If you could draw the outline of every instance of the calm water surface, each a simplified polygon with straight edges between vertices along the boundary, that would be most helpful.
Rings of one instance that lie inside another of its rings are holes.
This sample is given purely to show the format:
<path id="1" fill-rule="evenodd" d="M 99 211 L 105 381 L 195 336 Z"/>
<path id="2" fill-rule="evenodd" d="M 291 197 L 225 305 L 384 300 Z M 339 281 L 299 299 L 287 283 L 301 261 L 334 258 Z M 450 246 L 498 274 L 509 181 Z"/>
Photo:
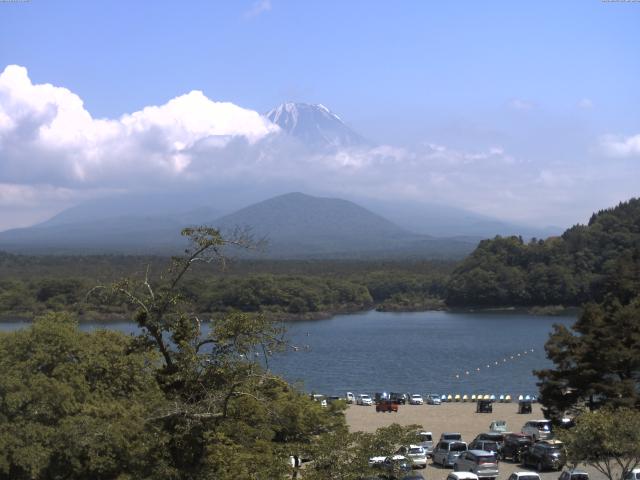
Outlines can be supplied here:
<path id="1" fill-rule="evenodd" d="M 537 392 L 536 381 L 531 370 L 544 368 L 550 365 L 543 348 L 554 323 L 569 325 L 575 321 L 575 317 L 548 317 L 509 313 L 457 313 L 441 312 L 387 313 L 371 311 L 361 314 L 337 316 L 329 320 L 292 323 L 287 326 L 293 344 L 302 348 L 296 352 L 290 352 L 271 361 L 272 368 L 281 373 L 290 381 L 303 380 L 306 390 L 332 394 L 343 394 L 347 391 L 358 392 L 394 391 L 418 393 L 433 392 L 459 394 L 486 393 L 533 394 Z"/>
<path id="2" fill-rule="evenodd" d="M 395 313 L 369 311 L 359 314 L 337 316 L 330 319 L 290 323 L 286 324 L 290 344 L 299 348 L 269 359 L 269 368 L 293 382 L 301 382 L 306 390 L 343 396 L 346 391 L 358 392 L 395 391 L 418 393 L 430 392 L 460 394 L 486 393 L 535 394 L 537 390 L 532 370 L 544 368 L 550 365 L 543 348 L 554 323 L 569 325 L 575 321 L 575 317 L 545 317 L 510 312 L 490 313 L 461 313 L 439 312 Z M 136 325 L 130 322 L 106 323 L 83 323 L 81 329 L 109 328 L 129 333 L 138 331 Z M 0 323 L 0 330 L 12 330 L 28 324 L 22 322 Z"/>

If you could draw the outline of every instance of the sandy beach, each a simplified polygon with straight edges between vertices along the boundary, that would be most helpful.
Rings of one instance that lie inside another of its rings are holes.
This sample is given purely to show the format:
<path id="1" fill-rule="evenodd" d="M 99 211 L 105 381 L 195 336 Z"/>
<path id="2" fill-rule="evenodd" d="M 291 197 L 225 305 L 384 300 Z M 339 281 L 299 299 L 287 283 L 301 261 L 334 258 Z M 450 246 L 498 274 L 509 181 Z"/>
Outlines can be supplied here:
<path id="1" fill-rule="evenodd" d="M 417 424 L 422 426 L 425 431 L 433 432 L 434 444 L 442 432 L 461 432 L 464 441 L 471 442 L 478 433 L 489 431 L 489 425 L 494 420 L 505 420 L 510 431 L 519 432 L 526 421 L 544 418 L 539 404 L 532 404 L 532 414 L 517 414 L 518 404 L 514 403 L 493 403 L 493 413 L 487 414 L 475 413 L 476 403 L 446 403 L 438 406 L 434 405 L 400 405 L 398 413 L 377 413 L 374 406 L 364 406 L 350 405 L 346 412 L 346 420 L 351 430 L 372 432 L 378 428 L 396 423 L 403 425 Z M 425 479 L 445 480 L 447 475 L 452 470 L 432 465 L 431 461 L 425 470 L 416 470 L 416 473 L 421 473 Z M 498 479 L 506 480 L 513 471 L 532 470 L 508 461 L 504 461 L 500 463 L 500 474 Z M 560 476 L 560 472 L 544 472 L 539 476 L 544 480 L 555 480 Z M 592 468 L 586 467 L 592 480 L 604 480 L 603 476 Z"/>

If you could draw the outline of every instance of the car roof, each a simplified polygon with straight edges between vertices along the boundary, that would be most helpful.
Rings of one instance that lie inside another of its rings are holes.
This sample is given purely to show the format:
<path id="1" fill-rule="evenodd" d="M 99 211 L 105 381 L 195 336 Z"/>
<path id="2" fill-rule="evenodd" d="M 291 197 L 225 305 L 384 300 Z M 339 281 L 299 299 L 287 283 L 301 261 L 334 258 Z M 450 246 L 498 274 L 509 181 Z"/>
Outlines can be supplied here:
<path id="1" fill-rule="evenodd" d="M 538 477 L 539 479 L 539 474 L 535 472 L 531 471 L 518 471 L 513 473 L 519 476 L 530 475 L 534 475 Z"/>
<path id="2" fill-rule="evenodd" d="M 463 480 L 477 479 L 478 478 L 476 474 L 469 472 L 452 472 L 448 475 L 455 475 L 458 479 Z"/>
<path id="3" fill-rule="evenodd" d="M 428 431 L 422 431 L 418 433 L 421 434 L 427 434 L 432 435 L 432 432 Z"/>
<path id="4" fill-rule="evenodd" d="M 495 454 L 493 453 L 485 450 L 473 449 L 474 450 L 469 450 L 469 452 L 477 456 L 492 456 Z"/>

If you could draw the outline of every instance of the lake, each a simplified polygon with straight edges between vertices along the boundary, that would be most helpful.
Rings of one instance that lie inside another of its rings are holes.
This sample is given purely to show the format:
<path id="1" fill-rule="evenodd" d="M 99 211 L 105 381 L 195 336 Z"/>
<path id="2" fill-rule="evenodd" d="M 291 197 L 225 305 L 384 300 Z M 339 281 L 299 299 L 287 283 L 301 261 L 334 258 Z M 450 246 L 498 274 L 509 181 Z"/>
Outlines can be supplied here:
<path id="1" fill-rule="evenodd" d="M 403 313 L 371 311 L 357 314 L 341 315 L 328 319 L 286 323 L 290 344 L 299 348 L 269 359 L 270 368 L 292 382 L 301 381 L 306 390 L 332 395 L 343 395 L 347 391 L 358 393 L 373 393 L 379 391 L 394 391 L 424 394 L 430 392 L 460 394 L 486 393 L 519 395 L 537 393 L 536 380 L 531 371 L 552 365 L 545 357 L 544 346 L 554 323 L 570 325 L 576 320 L 573 316 L 549 317 L 510 312 L 455 313 L 438 311 Z M 111 328 L 128 333 L 138 330 L 131 322 L 103 323 L 83 323 L 81 329 Z M 0 330 L 13 330 L 26 324 L 20 322 L 0 323 Z"/>

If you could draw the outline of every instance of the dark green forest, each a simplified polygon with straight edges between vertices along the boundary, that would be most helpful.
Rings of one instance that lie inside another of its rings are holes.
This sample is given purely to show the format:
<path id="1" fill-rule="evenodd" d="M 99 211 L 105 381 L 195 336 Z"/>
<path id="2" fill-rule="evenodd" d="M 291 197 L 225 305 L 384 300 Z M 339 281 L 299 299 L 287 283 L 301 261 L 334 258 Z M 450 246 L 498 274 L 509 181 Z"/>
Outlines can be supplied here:
<path id="1" fill-rule="evenodd" d="M 565 231 L 562 236 L 526 242 L 520 237 L 499 237 L 481 242 L 476 250 L 453 270 L 446 287 L 446 303 L 451 306 L 475 306 L 484 307 L 507 306 L 536 306 L 553 305 L 578 306 L 590 301 L 600 302 L 608 294 L 613 294 L 625 304 L 640 290 L 640 199 L 632 199 L 613 208 L 600 211 L 593 215 L 587 225 L 577 225 Z"/>
<path id="2" fill-rule="evenodd" d="M 224 268 L 212 269 L 197 265 L 188 281 L 181 285 L 180 294 L 190 303 L 193 310 L 205 314 L 235 311 L 274 313 L 290 319 L 323 317 L 332 314 L 370 309 L 405 311 L 446 308 L 465 308 L 579 306 L 589 301 L 602 301 L 606 293 L 612 293 L 625 304 L 640 290 L 640 200 L 632 199 L 615 207 L 594 213 L 587 225 L 576 225 L 557 237 L 526 241 L 519 237 L 499 237 L 481 242 L 475 251 L 461 262 L 412 260 L 381 261 L 369 260 L 238 260 L 228 262 Z M 160 257 L 125 256 L 29 256 L 0 253 L 0 311 L 3 316 L 32 316 L 48 311 L 70 311 L 82 318 L 120 318 L 130 313 L 126 306 L 87 293 L 94 287 L 124 276 L 141 278 L 148 272 L 158 272 L 168 259 Z"/>
<path id="3" fill-rule="evenodd" d="M 453 262 L 441 261 L 389 262 L 353 261 L 274 261 L 239 260 L 227 262 L 224 268 L 207 268 L 201 265 L 195 266 L 188 280 L 181 284 L 180 293 L 189 303 L 192 310 L 204 314 L 234 311 L 276 313 L 286 318 L 313 317 L 373 308 L 384 310 L 415 310 L 442 307 L 446 280 L 454 266 Z M 118 318 L 130 313 L 126 305 L 88 293 L 95 287 L 125 276 L 140 278 L 159 271 L 168 259 L 159 257 L 111 256 L 27 256 L 2 253 L 0 257 L 0 312 L 5 316 L 32 316 L 48 311 L 70 311 L 82 318 Z"/>

